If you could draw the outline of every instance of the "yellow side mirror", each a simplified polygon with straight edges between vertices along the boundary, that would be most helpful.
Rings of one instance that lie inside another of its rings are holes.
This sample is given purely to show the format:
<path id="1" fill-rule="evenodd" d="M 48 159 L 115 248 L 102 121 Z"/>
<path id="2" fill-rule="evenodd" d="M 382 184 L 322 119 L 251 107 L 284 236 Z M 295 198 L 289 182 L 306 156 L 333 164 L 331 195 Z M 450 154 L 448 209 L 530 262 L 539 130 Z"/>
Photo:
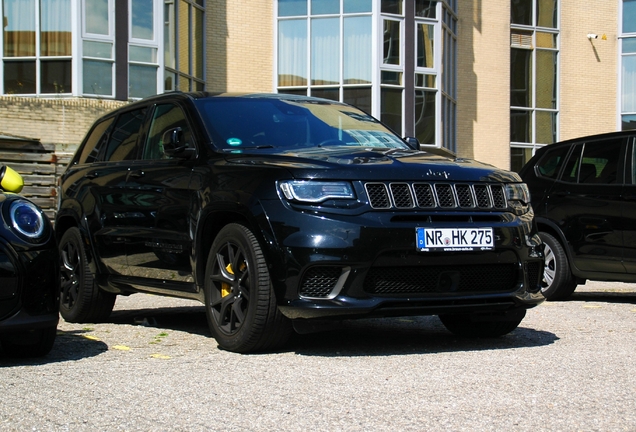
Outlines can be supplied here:
<path id="1" fill-rule="evenodd" d="M 18 193 L 23 189 L 24 183 L 21 175 L 8 166 L 0 166 L 0 188 L 5 191 L 9 192 Z"/>

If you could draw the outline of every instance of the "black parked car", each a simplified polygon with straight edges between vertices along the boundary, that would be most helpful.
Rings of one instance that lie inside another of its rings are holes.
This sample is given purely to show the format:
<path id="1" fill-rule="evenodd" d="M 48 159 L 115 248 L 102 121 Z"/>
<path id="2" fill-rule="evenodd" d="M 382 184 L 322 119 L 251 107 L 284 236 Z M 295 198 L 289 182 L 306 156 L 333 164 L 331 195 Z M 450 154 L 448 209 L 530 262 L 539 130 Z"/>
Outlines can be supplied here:
<path id="1" fill-rule="evenodd" d="M 604 134 L 574 139 L 543 147 L 523 168 L 520 174 L 531 190 L 532 204 L 541 236 L 546 246 L 543 292 L 548 299 L 564 299 L 571 295 L 577 285 L 589 280 L 636 282 L 636 170 L 635 131 Z"/>
<path id="2" fill-rule="evenodd" d="M 58 248 L 50 221 L 38 206 L 17 194 L 22 189 L 23 181 L 19 174 L 7 166 L 0 165 L 0 242 L 0 340 L 4 354 L 12 356 L 43 356 L 51 350 L 55 340 L 59 317 L 58 308 L 59 302 L 60 280 L 58 268 Z"/>
<path id="3" fill-rule="evenodd" d="M 497 336 L 514 330 L 525 316 L 525 310 L 541 303 L 540 282 L 543 258 L 526 187 L 517 175 L 469 160 L 453 160 L 413 148 L 373 118 L 356 108 L 332 101 L 288 95 L 223 95 L 170 93 L 133 103 L 96 121 L 62 177 L 61 200 L 56 225 L 63 259 L 61 313 L 66 320 L 78 322 L 107 319 L 116 297 L 141 291 L 199 300 L 205 304 L 211 332 L 222 348 L 240 352 L 270 350 L 285 343 L 294 327 L 301 332 L 319 321 L 372 316 L 438 314 L 446 327 L 458 334 Z"/>

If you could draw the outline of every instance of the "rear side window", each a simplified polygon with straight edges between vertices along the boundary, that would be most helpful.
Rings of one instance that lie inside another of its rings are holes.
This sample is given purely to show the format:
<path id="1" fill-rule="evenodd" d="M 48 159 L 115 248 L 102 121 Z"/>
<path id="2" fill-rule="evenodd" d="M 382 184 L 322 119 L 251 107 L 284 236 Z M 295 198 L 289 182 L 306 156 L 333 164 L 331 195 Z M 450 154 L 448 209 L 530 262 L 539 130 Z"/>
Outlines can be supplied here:
<path id="1" fill-rule="evenodd" d="M 565 146 L 560 148 L 547 152 L 545 156 L 538 162 L 537 167 L 538 174 L 542 177 L 546 178 L 555 179 L 559 172 L 567 154 L 569 147 Z"/>
<path id="2" fill-rule="evenodd" d="M 95 162 L 98 158 L 99 154 L 107 140 L 109 130 L 115 118 L 110 118 L 101 122 L 94 127 L 87 138 L 79 156 L 77 163 L 82 164 L 89 164 Z"/>
<path id="3" fill-rule="evenodd" d="M 117 161 L 132 160 L 136 159 L 138 147 L 137 140 L 145 116 L 146 108 L 136 110 L 123 113 L 118 117 L 109 140 L 106 153 L 104 160 L 113 162 Z"/>
<path id="4" fill-rule="evenodd" d="M 570 182 L 576 182 L 580 184 L 615 184 L 623 180 L 619 178 L 619 161 L 623 139 L 619 139 L 607 140 L 577 145 L 570 158 L 563 175 L 562 180 Z"/>

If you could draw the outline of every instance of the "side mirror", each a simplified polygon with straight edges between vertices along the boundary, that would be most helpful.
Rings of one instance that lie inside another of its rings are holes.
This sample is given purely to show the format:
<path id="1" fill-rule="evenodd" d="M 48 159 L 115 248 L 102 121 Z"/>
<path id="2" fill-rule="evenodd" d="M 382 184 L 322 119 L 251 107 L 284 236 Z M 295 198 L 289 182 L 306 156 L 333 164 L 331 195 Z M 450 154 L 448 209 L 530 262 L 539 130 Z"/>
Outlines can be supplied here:
<path id="1" fill-rule="evenodd" d="M 22 178 L 20 174 L 15 171 L 11 168 L 5 165 L 0 165 L 0 189 L 1 189 L 7 192 L 18 193 L 22 190 L 24 183 Z"/>
<path id="2" fill-rule="evenodd" d="M 405 143 L 412 149 L 415 150 L 420 150 L 420 143 L 418 139 L 414 137 L 413 137 L 408 136 L 404 138 Z"/>
<path id="3" fill-rule="evenodd" d="M 162 137 L 163 151 L 167 156 L 179 158 L 188 159 L 195 154 L 195 149 L 192 147 L 188 147 L 188 143 L 184 142 L 183 131 L 181 127 L 177 127 L 165 131 Z"/>

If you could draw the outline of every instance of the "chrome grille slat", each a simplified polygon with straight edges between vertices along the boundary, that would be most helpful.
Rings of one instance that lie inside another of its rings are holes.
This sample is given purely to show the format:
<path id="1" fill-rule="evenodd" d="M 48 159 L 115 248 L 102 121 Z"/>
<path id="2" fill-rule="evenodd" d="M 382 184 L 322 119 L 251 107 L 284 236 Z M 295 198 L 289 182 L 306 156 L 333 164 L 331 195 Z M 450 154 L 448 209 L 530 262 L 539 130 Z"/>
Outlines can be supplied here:
<path id="1" fill-rule="evenodd" d="M 435 208 L 450 209 L 454 208 L 463 209 L 506 209 L 507 205 L 505 195 L 504 186 L 499 184 L 443 183 L 432 182 L 428 183 L 384 182 L 369 182 L 364 185 L 372 209 L 408 209 L 415 208 L 430 209 Z"/>

